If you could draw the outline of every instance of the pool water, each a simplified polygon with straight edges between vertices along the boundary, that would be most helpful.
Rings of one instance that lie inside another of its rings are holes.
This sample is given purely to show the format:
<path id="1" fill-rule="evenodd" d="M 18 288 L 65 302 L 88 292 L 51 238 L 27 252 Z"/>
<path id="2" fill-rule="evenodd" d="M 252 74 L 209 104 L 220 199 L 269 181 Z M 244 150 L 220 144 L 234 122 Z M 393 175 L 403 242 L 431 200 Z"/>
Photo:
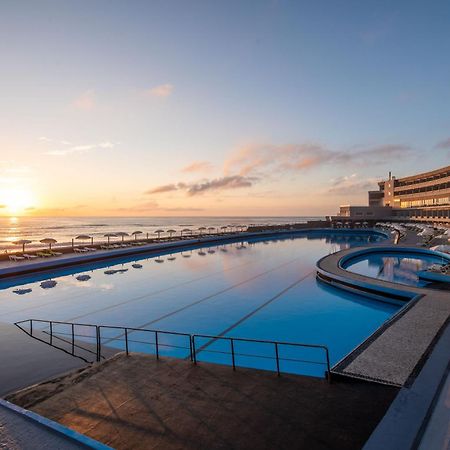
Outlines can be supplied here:
<path id="1" fill-rule="evenodd" d="M 345 264 L 344 268 L 352 272 L 391 282 L 418 287 L 423 287 L 429 285 L 428 281 L 422 280 L 418 277 L 418 272 L 428 269 L 431 265 L 436 264 L 440 265 L 448 263 L 448 259 L 444 261 L 442 257 L 417 253 L 400 254 L 396 252 L 394 253 L 375 253 L 368 255 L 363 255 L 350 260 Z"/>
<path id="2" fill-rule="evenodd" d="M 30 318 L 175 331 L 184 333 L 328 345 L 332 365 L 358 345 L 396 312 L 400 306 L 371 300 L 329 287 L 316 280 L 315 262 L 324 255 L 350 246 L 365 245 L 381 238 L 370 233 L 360 234 L 315 232 L 278 239 L 263 240 L 257 239 L 201 248 L 193 248 L 177 253 L 154 256 L 142 255 L 110 262 L 62 270 L 53 273 L 0 282 L 0 321 L 9 323 Z M 324 356 L 320 350 L 282 346 L 280 353 L 282 371 L 322 376 Z M 236 365 L 274 370 L 275 366 L 273 345 L 242 342 L 235 342 Z M 231 364 L 229 341 L 197 338 L 198 360 Z M 187 358 L 189 352 L 185 337 L 165 335 L 159 337 L 160 354 Z M 154 352 L 154 336 L 144 332 L 130 333 L 129 351 Z M 116 330 L 102 330 L 102 345 L 124 349 L 123 333 Z M 78 339 L 91 337 L 78 331 Z"/>

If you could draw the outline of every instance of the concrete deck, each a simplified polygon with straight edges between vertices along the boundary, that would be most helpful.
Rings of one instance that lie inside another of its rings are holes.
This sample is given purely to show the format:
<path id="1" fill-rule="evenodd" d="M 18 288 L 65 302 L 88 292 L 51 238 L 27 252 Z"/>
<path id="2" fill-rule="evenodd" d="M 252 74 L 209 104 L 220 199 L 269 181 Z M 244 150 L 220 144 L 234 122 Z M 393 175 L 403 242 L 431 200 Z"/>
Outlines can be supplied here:
<path id="1" fill-rule="evenodd" d="M 398 388 L 357 381 L 350 383 L 339 381 L 330 384 L 320 379 L 286 375 L 278 377 L 274 373 L 255 370 L 239 369 L 234 373 L 230 367 L 203 363 L 197 366 L 183 360 L 171 359 L 156 360 L 151 356 L 134 354 L 129 357 L 120 354 L 105 362 L 53 383 L 46 383 L 10 396 L 9 400 L 75 429 L 118 449 L 279 449 L 302 448 L 311 450 L 360 449 L 398 392 Z"/>
<path id="2" fill-rule="evenodd" d="M 318 262 L 318 270 L 319 274 L 331 279 L 330 284 L 356 291 L 364 288 L 367 295 L 381 295 L 393 295 L 405 303 L 416 296 L 415 301 L 389 322 L 387 326 L 366 341 L 351 354 L 333 368 L 333 371 L 346 375 L 402 386 L 406 384 L 410 376 L 419 369 L 423 359 L 432 346 L 434 339 L 445 326 L 446 322 L 450 316 L 450 292 L 409 286 L 392 283 L 349 272 L 340 267 L 341 262 L 350 255 L 366 250 L 373 251 L 371 247 L 344 250 L 324 258 Z M 396 250 L 412 249 L 410 247 L 396 246 Z M 376 250 L 383 250 L 383 246 L 378 246 Z"/>

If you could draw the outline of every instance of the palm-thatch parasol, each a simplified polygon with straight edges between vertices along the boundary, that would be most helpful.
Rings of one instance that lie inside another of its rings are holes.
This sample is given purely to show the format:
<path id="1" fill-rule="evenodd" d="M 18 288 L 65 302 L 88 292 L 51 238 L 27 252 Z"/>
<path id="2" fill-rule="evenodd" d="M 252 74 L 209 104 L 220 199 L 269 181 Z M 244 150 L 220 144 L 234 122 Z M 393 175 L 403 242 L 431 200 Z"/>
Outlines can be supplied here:
<path id="1" fill-rule="evenodd" d="M 13 242 L 14 245 L 22 245 L 22 252 L 26 251 L 25 250 L 25 245 L 30 243 L 33 241 L 25 239 L 21 239 Z"/>
<path id="2" fill-rule="evenodd" d="M 53 238 L 43 238 L 45 239 L 41 239 L 40 242 L 45 244 L 49 244 L 49 250 L 51 250 L 51 245 L 57 243 L 57 240 Z"/>
<path id="3" fill-rule="evenodd" d="M 109 246 L 110 243 L 110 238 L 113 237 L 117 237 L 117 234 L 113 233 L 108 233 L 104 234 L 104 237 L 107 237 L 107 242 Z"/>

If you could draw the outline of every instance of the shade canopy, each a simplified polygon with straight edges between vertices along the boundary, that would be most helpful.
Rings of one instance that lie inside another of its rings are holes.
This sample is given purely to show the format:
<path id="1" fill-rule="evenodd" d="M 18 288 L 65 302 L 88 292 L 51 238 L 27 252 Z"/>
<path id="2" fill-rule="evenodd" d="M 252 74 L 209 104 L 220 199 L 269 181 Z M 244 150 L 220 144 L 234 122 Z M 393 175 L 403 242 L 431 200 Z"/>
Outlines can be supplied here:
<path id="1" fill-rule="evenodd" d="M 130 234 L 135 236 L 137 235 L 142 234 L 144 233 L 141 231 L 135 231 Z"/>
<path id="2" fill-rule="evenodd" d="M 104 234 L 104 237 L 117 237 L 117 234 L 115 233 L 108 233 Z"/>
<path id="3" fill-rule="evenodd" d="M 50 250 L 53 243 L 54 245 L 57 241 L 56 239 L 52 238 L 43 238 L 45 239 L 41 239 L 40 242 L 44 244 L 49 244 L 49 245 Z"/>
<path id="4" fill-rule="evenodd" d="M 33 241 L 25 239 L 21 239 L 13 242 L 14 245 L 22 245 L 22 251 L 23 253 L 25 249 L 25 245 L 30 243 Z"/>
<path id="5" fill-rule="evenodd" d="M 88 235 L 79 235 L 75 237 L 75 239 L 80 240 L 87 240 L 92 239 L 92 237 Z"/>

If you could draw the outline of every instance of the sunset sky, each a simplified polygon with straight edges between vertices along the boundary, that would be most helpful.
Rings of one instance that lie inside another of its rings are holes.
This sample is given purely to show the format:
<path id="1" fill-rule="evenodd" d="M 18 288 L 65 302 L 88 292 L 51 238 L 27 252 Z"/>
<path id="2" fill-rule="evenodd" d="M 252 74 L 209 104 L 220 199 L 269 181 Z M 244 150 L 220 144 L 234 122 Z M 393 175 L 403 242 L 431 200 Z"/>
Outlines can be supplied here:
<path id="1" fill-rule="evenodd" d="M 262 1 L 169 1 L 83 1 L 1 0 L 0 15 L 0 215 L 47 215 L 70 216 L 101 215 L 127 216 L 218 215 L 323 215 L 337 212 L 339 204 L 367 204 L 367 191 L 390 171 L 400 177 L 450 164 L 450 2 L 446 1 Z"/>

